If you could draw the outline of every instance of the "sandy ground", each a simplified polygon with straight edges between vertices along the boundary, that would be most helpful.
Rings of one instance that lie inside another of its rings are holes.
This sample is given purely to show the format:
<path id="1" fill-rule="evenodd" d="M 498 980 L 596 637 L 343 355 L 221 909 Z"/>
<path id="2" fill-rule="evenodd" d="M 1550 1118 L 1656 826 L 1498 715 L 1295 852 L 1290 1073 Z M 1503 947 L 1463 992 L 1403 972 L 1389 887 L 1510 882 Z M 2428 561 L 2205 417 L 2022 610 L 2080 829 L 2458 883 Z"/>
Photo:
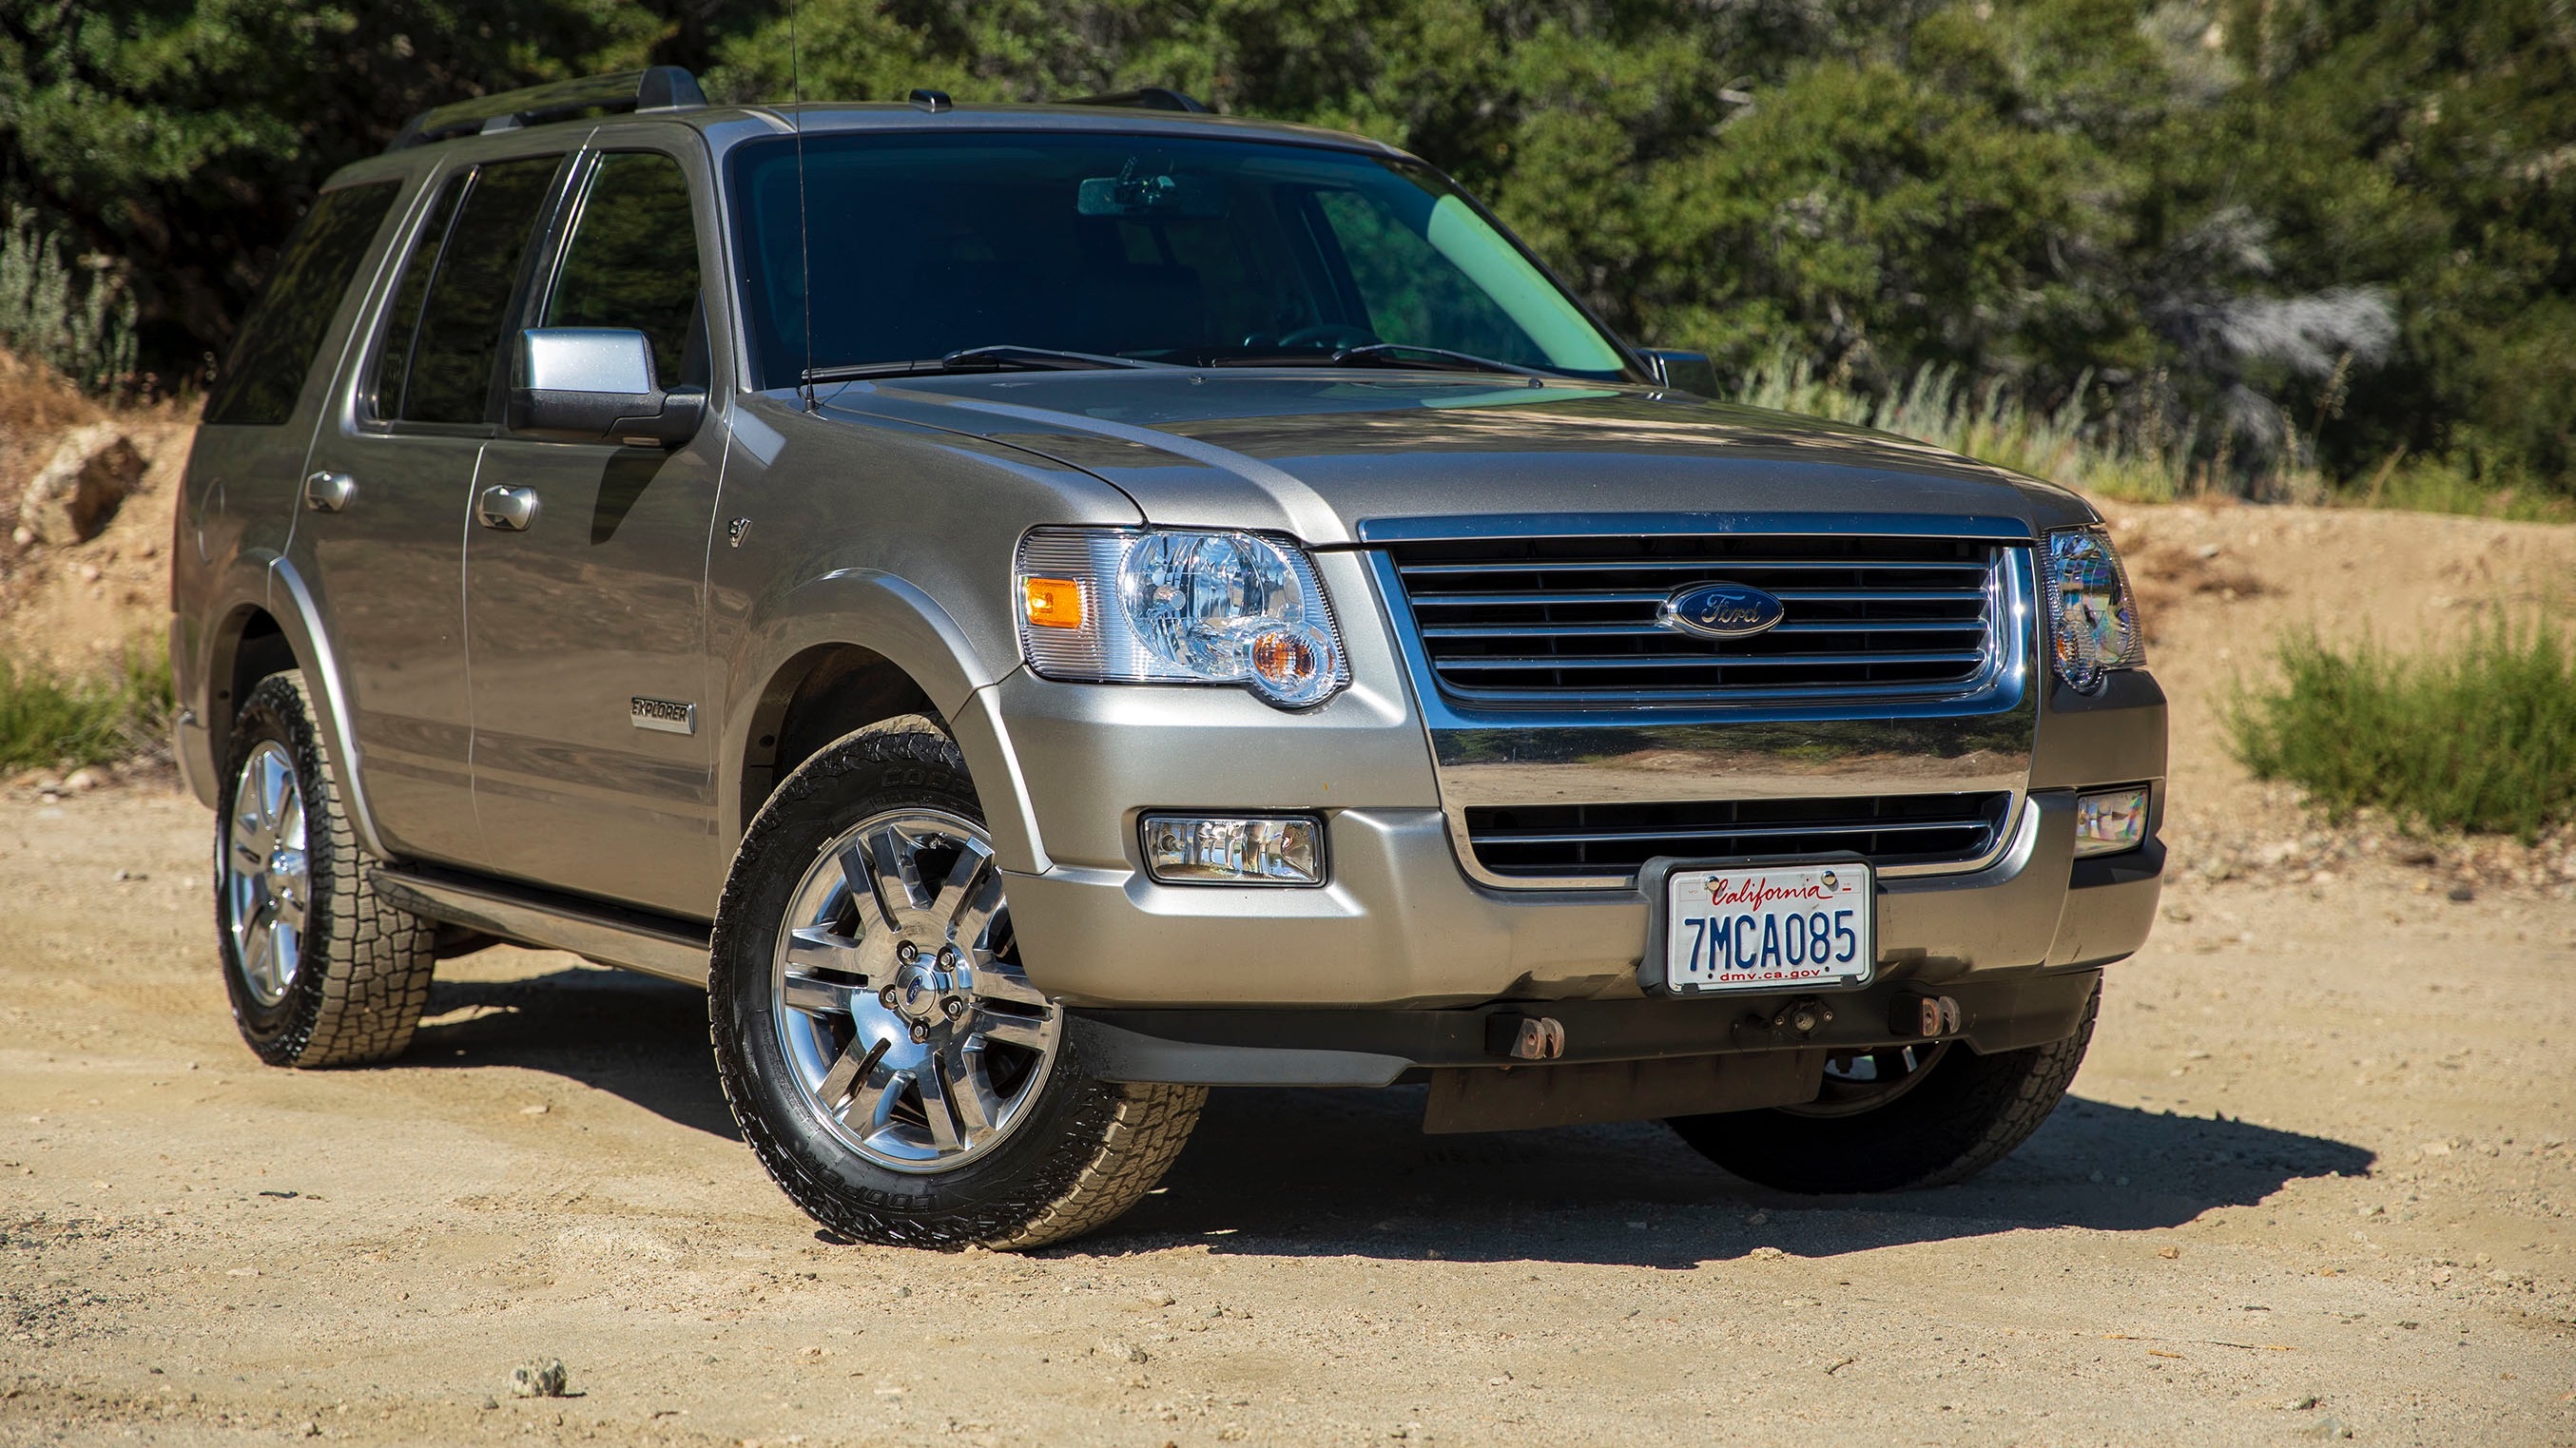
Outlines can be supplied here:
<path id="1" fill-rule="evenodd" d="M 1107 1232 L 1039 1255 L 933 1254 L 832 1243 L 775 1192 L 733 1132 L 709 1065 L 702 1000 L 684 990 L 540 952 L 494 950 L 445 965 L 416 1047 L 388 1069 L 306 1074 L 261 1069 L 235 1038 L 213 966 L 205 812 L 152 776 L 64 798 L 0 791 L 0 1443 L 605 1441 L 685 1444 L 1738 1443 L 2576 1443 L 2576 865 L 2559 842 L 2515 853 L 2341 839 L 2225 760 L 2213 701 L 2284 626 L 2437 637 L 2486 606 L 2537 602 L 2576 576 L 2576 530 L 2291 510 L 2112 509 L 2157 609 L 2157 668 L 2176 696 L 2175 877 L 2157 939 L 2112 975 L 2094 1052 L 2066 1105 L 2022 1152 L 1967 1187 L 1872 1199 L 1800 1201 L 1729 1179 L 1655 1125 L 1426 1139 L 1417 1092 L 1220 1092 L 1164 1190 Z M 19 633 L 49 598 L 95 607 L 73 561 L 51 560 L 12 610 Z M 573 1397 L 514 1399 L 509 1369 L 535 1356 L 564 1361 Z"/>

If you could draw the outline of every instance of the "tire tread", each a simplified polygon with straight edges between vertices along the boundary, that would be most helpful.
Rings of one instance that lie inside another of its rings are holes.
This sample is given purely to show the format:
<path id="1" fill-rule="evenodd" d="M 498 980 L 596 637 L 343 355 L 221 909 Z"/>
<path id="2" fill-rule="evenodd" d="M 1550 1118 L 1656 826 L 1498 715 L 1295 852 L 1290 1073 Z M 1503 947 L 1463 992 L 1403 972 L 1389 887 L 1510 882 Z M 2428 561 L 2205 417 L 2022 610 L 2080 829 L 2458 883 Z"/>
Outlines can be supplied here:
<path id="1" fill-rule="evenodd" d="M 1132 1208 L 1157 1184 L 1187 1143 L 1207 1094 L 1205 1087 L 1066 1080 L 1085 1097 L 1061 1137 L 1027 1177 L 1034 1191 L 926 1212 L 919 1197 L 862 1192 L 825 1176 L 769 1121 L 760 1086 L 742 1060 L 744 1022 L 736 1015 L 731 991 L 719 980 L 710 982 L 710 1028 L 723 1090 L 746 1142 L 783 1191 L 814 1219 L 846 1238 L 891 1245 L 1032 1250 L 1098 1229 Z M 761 929 L 752 898 L 765 883 L 743 863 L 754 856 L 769 824 L 817 797 L 844 793 L 854 776 L 879 774 L 889 765 L 926 765 L 968 780 L 964 757 L 951 737 L 925 716 L 903 716 L 868 726 L 819 751 L 783 781 L 751 822 L 718 910 L 712 958 L 721 963 L 740 953 L 742 932 Z M 1079 1075 L 1079 1058 L 1069 1036 L 1055 1069 Z"/>
<path id="2" fill-rule="evenodd" d="M 300 971 L 321 970 L 320 983 L 285 1031 L 265 1044 L 252 1038 L 253 1048 L 272 1064 L 317 1068 L 378 1064 L 405 1052 L 425 1011 L 435 964 L 433 925 L 387 904 L 377 893 L 330 765 L 322 755 L 308 683 L 299 674 L 281 673 L 262 680 L 242 705 L 242 719 L 261 709 L 278 715 L 298 764 L 298 784 L 303 793 L 313 890 Z M 228 773 L 218 821 L 216 902 L 220 950 L 225 908 L 220 865 L 238 760 Z"/>

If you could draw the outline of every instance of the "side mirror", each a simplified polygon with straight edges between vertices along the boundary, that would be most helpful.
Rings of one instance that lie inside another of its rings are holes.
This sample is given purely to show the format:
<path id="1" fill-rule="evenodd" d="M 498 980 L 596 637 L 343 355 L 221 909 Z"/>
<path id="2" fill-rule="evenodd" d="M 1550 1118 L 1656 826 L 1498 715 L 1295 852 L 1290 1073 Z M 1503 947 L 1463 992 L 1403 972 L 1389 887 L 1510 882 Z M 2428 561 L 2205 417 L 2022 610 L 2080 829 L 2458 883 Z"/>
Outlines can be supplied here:
<path id="1" fill-rule="evenodd" d="M 641 330 L 604 328 L 538 328 L 521 331 L 518 378 L 510 398 L 506 422 L 513 433 L 553 440 L 672 448 L 691 440 L 703 423 L 708 399 L 702 388 L 662 390 L 657 383 L 650 345 Z"/>
<path id="2" fill-rule="evenodd" d="M 1710 356 L 1701 352 L 1650 348 L 1639 350 L 1639 354 L 1647 363 L 1659 385 L 1669 389 L 1713 399 L 1718 396 L 1718 382 Z"/>

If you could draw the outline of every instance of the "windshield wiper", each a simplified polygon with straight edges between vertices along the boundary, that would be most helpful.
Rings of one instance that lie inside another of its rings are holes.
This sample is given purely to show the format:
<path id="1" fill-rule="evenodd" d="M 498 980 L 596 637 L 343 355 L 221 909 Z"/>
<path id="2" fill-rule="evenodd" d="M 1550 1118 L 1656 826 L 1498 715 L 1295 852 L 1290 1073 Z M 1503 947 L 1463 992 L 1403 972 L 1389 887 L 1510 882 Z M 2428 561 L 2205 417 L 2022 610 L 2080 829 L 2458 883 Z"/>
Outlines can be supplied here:
<path id="1" fill-rule="evenodd" d="M 1455 350 L 1416 344 L 1381 342 L 1350 346 L 1329 351 L 1263 351 L 1234 356 L 1206 358 L 1206 365 L 1236 367 L 1314 367 L 1371 363 L 1387 366 L 1497 373 L 1554 381 L 1563 380 L 1560 375 Z"/>
<path id="2" fill-rule="evenodd" d="M 1339 349 L 1332 354 L 1332 361 L 1337 364 L 1356 358 L 1395 360 L 1420 358 L 1436 365 L 1445 363 L 1454 369 L 1499 372 L 1535 378 L 1547 378 L 1550 374 L 1531 368 L 1450 349 L 1422 345 L 1393 342 L 1379 342 Z"/>
<path id="3" fill-rule="evenodd" d="M 884 377 L 1004 371 L 1042 371 L 1145 368 L 1171 365 L 1103 354 L 1002 344 L 961 349 L 939 357 L 904 361 L 832 365 L 806 369 L 801 376 L 805 383 L 839 382 Z"/>

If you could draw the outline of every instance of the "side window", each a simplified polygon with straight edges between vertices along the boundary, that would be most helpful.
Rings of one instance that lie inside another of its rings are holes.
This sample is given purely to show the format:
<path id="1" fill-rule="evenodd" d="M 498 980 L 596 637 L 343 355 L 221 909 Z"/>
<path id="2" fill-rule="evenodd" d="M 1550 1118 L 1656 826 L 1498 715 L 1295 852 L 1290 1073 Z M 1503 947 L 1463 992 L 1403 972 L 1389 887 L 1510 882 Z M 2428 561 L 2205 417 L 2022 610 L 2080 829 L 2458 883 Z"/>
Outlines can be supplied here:
<path id="1" fill-rule="evenodd" d="M 454 218 L 456 201 L 473 175 L 469 170 L 451 174 L 445 181 L 418 236 L 395 293 L 370 388 L 375 417 L 388 420 L 402 417 L 421 312 Z"/>
<path id="2" fill-rule="evenodd" d="M 545 157 L 486 164 L 451 182 L 422 233 L 398 291 L 380 351 L 376 384 L 378 416 L 388 420 L 455 423 L 484 423 L 495 362 L 499 357 L 522 263 L 561 160 Z"/>
<path id="3" fill-rule="evenodd" d="M 401 186 L 397 180 L 325 191 L 294 230 L 222 369 L 206 405 L 204 420 L 212 425 L 280 425 L 290 420 L 325 333 Z"/>
<path id="4" fill-rule="evenodd" d="M 710 374 L 700 293 L 700 267 L 686 175 L 674 159 L 657 153 L 619 152 L 606 154 L 593 170 L 552 292 L 543 311 L 543 325 L 551 327 L 610 327 L 642 330 L 650 341 L 658 380 L 663 386 L 706 385 Z"/>

